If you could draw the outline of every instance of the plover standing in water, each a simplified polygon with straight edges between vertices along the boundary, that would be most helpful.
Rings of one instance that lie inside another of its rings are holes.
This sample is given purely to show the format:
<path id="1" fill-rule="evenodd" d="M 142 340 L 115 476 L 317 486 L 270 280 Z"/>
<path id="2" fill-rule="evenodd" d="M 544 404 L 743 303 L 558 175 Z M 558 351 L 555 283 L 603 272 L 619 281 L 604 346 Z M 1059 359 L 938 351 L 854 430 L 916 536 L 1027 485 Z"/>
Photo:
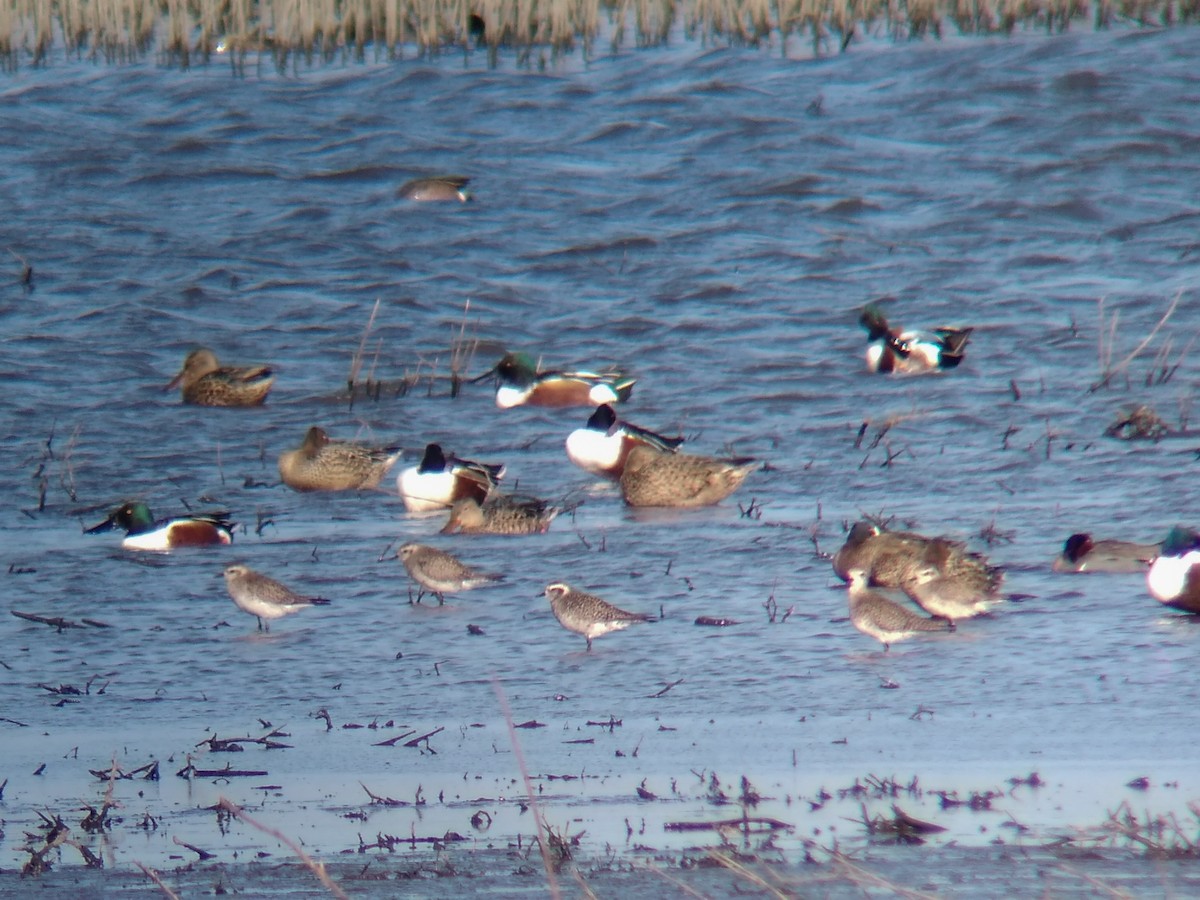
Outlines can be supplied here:
<path id="1" fill-rule="evenodd" d="M 655 617 L 648 614 L 625 611 L 598 597 L 572 588 L 564 583 L 552 583 L 545 588 L 545 596 L 549 599 L 552 611 L 559 623 L 568 630 L 581 634 L 586 638 L 588 652 L 592 647 L 592 640 L 610 632 L 624 629 L 635 623 L 654 621 Z"/>
<path id="2" fill-rule="evenodd" d="M 440 605 L 444 604 L 444 594 L 469 590 L 502 580 L 504 576 L 500 574 L 485 573 L 467 566 L 451 554 L 431 546 L 410 542 L 401 546 L 397 553 L 409 576 L 421 586 L 415 602 L 420 602 L 421 596 L 427 591 L 437 598 Z"/>
<path id="3" fill-rule="evenodd" d="M 223 573 L 230 597 L 238 608 L 257 617 L 259 630 L 269 631 L 269 624 L 263 620 L 277 619 L 314 605 L 322 605 L 330 603 L 328 599 L 298 595 L 278 581 L 255 571 L 242 564 L 234 564 L 227 567 Z"/>
<path id="4" fill-rule="evenodd" d="M 866 572 L 860 568 L 849 571 L 849 607 L 851 623 L 861 632 L 880 641 L 886 652 L 891 644 L 911 637 L 920 632 L 954 631 L 954 624 L 948 620 L 923 617 L 903 607 L 868 587 Z"/>

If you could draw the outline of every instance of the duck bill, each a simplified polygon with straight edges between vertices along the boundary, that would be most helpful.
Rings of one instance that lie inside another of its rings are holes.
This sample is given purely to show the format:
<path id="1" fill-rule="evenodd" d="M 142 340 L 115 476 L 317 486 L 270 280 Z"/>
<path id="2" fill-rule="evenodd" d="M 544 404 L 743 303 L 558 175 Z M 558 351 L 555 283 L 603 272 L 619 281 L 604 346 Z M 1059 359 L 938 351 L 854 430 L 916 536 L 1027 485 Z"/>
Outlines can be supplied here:
<path id="1" fill-rule="evenodd" d="M 499 364 L 498 364 L 480 375 L 468 380 L 467 384 L 476 384 L 497 377 L 497 372 Z"/>
<path id="2" fill-rule="evenodd" d="M 115 519 L 111 516 L 104 521 L 90 528 L 86 529 L 84 533 L 88 535 L 102 533 L 112 530 L 115 526 Z"/>
<path id="3" fill-rule="evenodd" d="M 452 519 L 438 532 L 441 534 L 454 534 L 458 530 L 459 524 L 456 520 Z"/>

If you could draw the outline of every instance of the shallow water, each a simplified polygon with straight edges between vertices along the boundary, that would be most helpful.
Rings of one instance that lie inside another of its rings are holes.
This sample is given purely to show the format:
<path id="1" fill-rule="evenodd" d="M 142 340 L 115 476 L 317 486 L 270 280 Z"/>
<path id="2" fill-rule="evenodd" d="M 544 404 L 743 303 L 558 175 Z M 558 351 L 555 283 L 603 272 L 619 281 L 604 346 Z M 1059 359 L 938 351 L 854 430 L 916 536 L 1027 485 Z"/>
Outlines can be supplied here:
<path id="1" fill-rule="evenodd" d="M 176 866 L 174 836 L 232 859 L 279 843 L 246 827 L 222 836 L 205 808 L 225 794 L 326 855 L 358 847 L 358 835 L 468 833 L 477 846 L 534 833 L 496 684 L 516 721 L 546 725 L 516 732 L 552 826 L 586 834 L 589 848 L 688 848 L 696 836 L 662 831 L 664 822 L 736 817 L 708 794 L 713 773 L 732 796 L 743 774 L 768 798 L 759 811 L 796 827 L 776 845 L 798 862 L 806 839 L 862 838 L 853 796 L 810 814 L 806 801 L 873 773 L 939 790 L 988 790 L 1038 770 L 1048 787 L 1013 791 L 1010 812 L 1040 839 L 1099 822 L 1124 798 L 1151 812 L 1181 812 L 1200 794 L 1193 774 L 1198 623 L 1158 607 L 1139 576 L 1056 577 L 1048 564 L 1074 530 L 1149 542 L 1193 516 L 1194 438 L 1130 444 L 1101 437 L 1121 408 L 1147 401 L 1174 425 L 1187 413 L 1198 374 L 1186 351 L 1198 331 L 1200 79 L 1189 29 L 861 48 L 843 57 L 801 62 L 737 50 L 638 52 L 539 74 L 451 62 L 329 68 L 288 78 L 70 65 L 19 73 L 0 84 L 0 244 L 33 265 L 32 290 L 11 257 L 0 293 L 3 447 L 5 607 L 113 626 L 60 632 L 9 616 L 2 623 L 4 870 L 20 868 L 38 809 L 67 812 L 104 794 L 88 770 L 162 762 L 161 783 L 118 782 L 123 822 L 113 829 L 113 865 Z M 531 350 L 552 367 L 620 366 L 639 377 L 626 417 L 644 427 L 687 434 L 694 452 L 754 454 L 769 463 L 731 501 L 698 512 L 634 513 L 566 461 L 561 442 L 588 411 L 497 410 L 484 384 L 451 401 L 444 384 L 350 404 L 338 395 L 377 298 L 365 369 L 390 382 L 416 370 L 444 374 L 459 325 L 484 342 L 468 374 L 482 373 L 504 347 Z M 505 462 L 520 490 L 582 503 L 542 537 L 438 537 L 441 517 L 408 517 L 394 494 L 303 496 L 278 485 L 274 461 L 316 423 L 338 436 L 405 445 L 411 463 L 430 439 L 471 458 Z M 1023 599 L 957 633 L 899 645 L 886 654 L 852 628 L 828 559 L 850 522 L 869 511 L 970 541 L 1008 571 L 1006 588 Z M 857 308 L 887 294 L 896 321 L 975 326 L 964 366 L 943 376 L 889 379 L 864 373 Z M 227 507 L 244 526 L 231 550 L 138 556 L 82 531 L 124 497 L 144 497 L 157 513 Z M 281 374 L 266 408 L 245 411 L 189 408 L 161 389 L 197 343 L 231 362 L 272 362 Z M 509 579 L 437 607 L 412 606 L 400 564 L 376 561 L 393 540 L 427 539 Z M 229 602 L 218 573 L 233 558 L 334 602 L 258 632 Z M 592 654 L 554 622 L 540 591 L 562 579 L 664 620 L 599 639 Z M 293 749 L 202 755 L 203 764 L 267 770 L 265 778 L 185 781 L 174 774 L 206 738 L 261 735 L 282 726 Z M 477 201 L 465 206 L 407 206 L 394 192 L 408 177 L 450 170 L 470 174 Z M 1119 315 L 1113 360 L 1131 353 L 1182 291 L 1174 316 L 1113 386 L 1097 391 L 1101 313 Z M 897 802 L 950 828 L 943 840 L 985 846 L 1003 817 L 941 812 L 928 792 Z M 417 748 L 373 746 L 401 730 L 440 731 Z M 412 802 L 420 786 L 426 807 L 366 808 L 365 791 Z M 1168 338 L 1171 379 L 1144 386 Z M 730 629 L 694 627 L 698 614 L 738 619 Z M 483 837 L 468 822 L 478 807 L 496 819 Z M 63 696 L 46 688 L 89 683 L 89 694 Z M 988 548 L 979 533 L 990 524 L 1006 538 Z M 1146 774 L 1149 795 L 1124 787 Z M 639 783 L 663 800 L 637 801 Z M 163 823 L 144 835 L 142 812 Z"/>

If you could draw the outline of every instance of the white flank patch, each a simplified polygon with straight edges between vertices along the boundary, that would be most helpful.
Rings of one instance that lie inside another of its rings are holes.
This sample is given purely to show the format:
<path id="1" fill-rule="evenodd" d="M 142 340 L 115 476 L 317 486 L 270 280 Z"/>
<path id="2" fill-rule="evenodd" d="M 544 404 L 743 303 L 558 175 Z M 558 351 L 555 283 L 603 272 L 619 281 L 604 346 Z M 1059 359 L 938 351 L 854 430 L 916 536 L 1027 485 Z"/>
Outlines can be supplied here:
<path id="1" fill-rule="evenodd" d="M 507 385 L 501 385 L 497 390 L 495 400 L 497 407 L 504 409 L 510 408 L 521 405 L 526 401 L 529 391 L 521 388 L 517 388 Z"/>
<path id="2" fill-rule="evenodd" d="M 398 492 L 409 512 L 426 512 L 444 509 L 449 506 L 456 482 L 456 478 L 452 473 L 442 472 L 420 473 L 418 467 L 405 468 L 397 478 Z"/>
<path id="3" fill-rule="evenodd" d="M 867 367 L 870 372 L 878 372 L 883 355 L 884 349 L 882 342 L 875 342 L 868 345 L 866 356 Z"/>
<path id="4" fill-rule="evenodd" d="M 589 397 L 590 403 L 594 405 L 611 404 L 619 401 L 618 395 L 609 384 L 602 384 L 593 385 L 589 392 Z"/>
<path id="5" fill-rule="evenodd" d="M 586 471 L 596 474 L 601 474 L 615 466 L 619 458 L 623 439 L 620 432 L 610 435 L 586 428 L 574 430 L 566 440 L 566 451 L 571 462 Z"/>
<path id="6" fill-rule="evenodd" d="M 171 550 L 168 541 L 168 528 L 164 527 L 151 532 L 127 536 L 122 542 L 122 546 L 127 549 L 136 550 L 165 552 Z"/>
<path id="7" fill-rule="evenodd" d="M 1192 567 L 1200 565 L 1200 551 L 1193 550 L 1180 557 L 1159 556 L 1152 565 L 1147 575 L 1147 583 L 1151 594 L 1158 600 L 1165 603 L 1173 601 L 1182 593 L 1186 585 L 1188 574 Z"/>

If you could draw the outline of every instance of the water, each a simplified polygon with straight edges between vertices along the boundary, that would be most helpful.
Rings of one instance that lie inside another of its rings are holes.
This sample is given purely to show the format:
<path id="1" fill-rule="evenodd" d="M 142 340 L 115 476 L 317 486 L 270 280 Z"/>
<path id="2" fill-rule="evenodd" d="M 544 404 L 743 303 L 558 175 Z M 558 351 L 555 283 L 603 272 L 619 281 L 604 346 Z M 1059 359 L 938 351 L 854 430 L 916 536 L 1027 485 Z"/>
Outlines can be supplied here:
<path id="1" fill-rule="evenodd" d="M 872 773 L 938 790 L 986 790 L 1038 770 L 1047 788 L 1013 790 L 1002 814 L 942 813 L 930 793 L 901 795 L 906 811 L 950 826 L 944 840 L 985 847 L 1010 812 L 1039 839 L 1100 821 L 1124 799 L 1149 812 L 1180 811 L 1194 798 L 1197 623 L 1159 608 L 1138 576 L 1056 577 L 1048 564 L 1074 530 L 1151 542 L 1193 514 L 1194 438 L 1130 444 L 1101 437 L 1121 409 L 1146 401 L 1175 426 L 1189 413 L 1196 372 L 1200 86 L 1189 29 L 870 47 L 817 62 L 687 46 L 532 73 L 457 61 L 321 69 L 291 77 L 74 65 L 20 72 L 0 85 L 0 244 L 34 267 L 32 290 L 9 255 L 1 288 L 5 607 L 113 626 L 60 632 L 9 616 L 2 623 L 4 870 L 20 869 L 38 810 L 64 814 L 104 796 L 89 770 L 161 761 L 161 783 L 118 782 L 123 818 L 108 840 L 113 866 L 178 866 L 176 836 L 231 858 L 279 843 L 245 826 L 220 835 L 207 808 L 224 794 L 328 856 L 359 846 L 357 835 L 461 832 L 480 848 L 534 832 L 496 685 L 515 720 L 547 726 L 516 731 L 552 826 L 587 832 L 585 847 L 680 849 L 710 840 L 662 830 L 663 824 L 738 816 L 711 800 L 711 775 L 733 797 L 744 774 L 768 800 L 758 810 L 797 827 L 777 843 L 794 863 L 807 840 L 862 839 L 853 795 L 810 814 L 806 801 Z M 378 379 L 448 368 L 449 346 L 462 325 L 483 343 L 470 372 L 482 372 L 506 348 L 531 350 L 552 367 L 620 366 L 640 379 L 624 415 L 647 428 L 687 434 L 693 452 L 755 454 L 770 464 L 718 508 L 637 514 L 566 462 L 562 441 L 588 411 L 497 410 L 483 384 L 451 401 L 443 385 L 350 405 L 339 395 L 376 299 L 381 303 L 365 354 Z M 300 496 L 277 484 L 274 459 L 317 423 L 338 437 L 405 445 L 411 463 L 431 439 L 473 459 L 505 462 L 521 491 L 584 502 L 543 536 L 436 538 L 441 518 L 408 517 L 394 494 Z M 967 540 L 1008 570 L 1006 589 L 1024 597 L 993 617 L 883 653 L 847 623 L 845 594 L 824 558 L 863 512 Z M 888 379 L 864 373 L 857 308 L 886 294 L 898 322 L 975 326 L 963 367 L 942 377 Z M 227 507 L 244 526 L 231 550 L 138 556 L 81 531 L 125 497 L 143 497 L 158 514 Z M 276 364 L 280 381 L 262 410 L 191 409 L 162 389 L 194 345 L 212 346 L 224 361 Z M 410 606 L 401 565 L 377 559 L 393 540 L 431 540 L 509 579 L 436 608 Z M 229 601 L 218 573 L 233 558 L 334 602 L 258 632 Z M 592 654 L 552 619 L 541 588 L 561 579 L 665 620 L 599 639 Z M 295 749 L 200 755 L 198 764 L 268 770 L 265 778 L 185 781 L 174 774 L 208 737 L 258 736 L 277 726 Z M 408 177 L 443 172 L 471 174 L 475 203 L 408 206 L 394 192 Z M 1180 294 L 1174 315 L 1113 386 L 1095 392 L 1103 322 L 1116 315 L 1112 360 L 1129 355 Z M 403 729 L 438 733 L 416 748 L 374 746 Z M 427 807 L 369 808 L 364 790 L 412 802 L 420 790 Z M 1165 347 L 1173 377 L 1147 388 L 1155 353 Z M 739 619 L 726 630 L 693 626 L 698 614 Z M 63 697 L 46 688 L 92 681 L 89 694 Z M 496 819 L 487 835 L 470 828 L 476 808 Z M 979 533 L 990 525 L 1007 539 L 988 548 Z M 1148 795 L 1124 786 L 1146 774 Z"/>

